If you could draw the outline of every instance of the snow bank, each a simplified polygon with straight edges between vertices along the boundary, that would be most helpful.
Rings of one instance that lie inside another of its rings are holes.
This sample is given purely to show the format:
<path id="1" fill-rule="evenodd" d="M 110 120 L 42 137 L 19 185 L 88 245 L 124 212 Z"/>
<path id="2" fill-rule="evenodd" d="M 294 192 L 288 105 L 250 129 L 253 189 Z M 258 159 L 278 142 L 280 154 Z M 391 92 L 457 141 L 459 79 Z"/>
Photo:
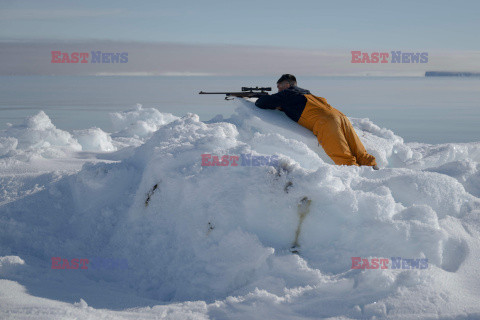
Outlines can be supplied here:
<path id="1" fill-rule="evenodd" d="M 4 166 L 20 161 L 27 162 L 39 159 L 67 158 L 80 151 L 109 152 L 115 151 L 125 147 L 141 145 L 146 140 L 161 126 L 178 118 L 170 114 L 162 114 L 157 109 L 151 108 L 144 109 L 138 103 L 133 109 L 122 112 L 111 113 L 111 118 L 116 132 L 108 133 L 99 128 L 92 128 L 81 130 L 74 130 L 72 134 L 66 131 L 56 128 L 49 117 L 42 111 L 33 116 L 27 118 L 22 125 L 10 125 L 7 129 L 0 133 L 0 155 L 3 159 Z"/>
<path id="2" fill-rule="evenodd" d="M 15 156 L 21 159 L 29 159 L 33 157 L 37 157 L 52 158 L 65 156 L 67 151 L 80 151 L 83 147 L 74 139 L 70 133 L 56 128 L 52 123 L 49 117 L 41 110 L 39 113 L 26 119 L 23 124 L 9 127 L 6 131 L 1 133 L 0 142 L 0 155 L 5 156 Z"/>
<path id="3" fill-rule="evenodd" d="M 76 139 L 81 145 L 83 151 L 107 151 L 105 152 L 114 151 L 118 149 L 113 145 L 111 136 L 99 128 L 89 128 L 91 129 L 79 130 L 75 130 L 74 135 Z"/>
<path id="4" fill-rule="evenodd" d="M 26 263 L 20 257 L 16 256 L 3 256 L 5 257 L 0 257 L 0 275 L 4 276 L 18 265 L 23 265 Z"/>
<path id="5" fill-rule="evenodd" d="M 125 112 L 118 112 L 110 114 L 115 129 L 118 133 L 118 135 L 144 137 L 148 136 L 157 130 L 161 126 L 179 118 L 168 113 L 160 113 L 157 109 L 151 108 L 144 109 L 139 103 L 134 108 Z"/>
<path id="6" fill-rule="evenodd" d="M 248 102 L 241 102 L 232 118 L 218 117 L 203 123 L 195 113 L 180 118 L 158 117 L 159 126 L 146 141 L 118 163 L 87 163 L 77 174 L 66 176 L 45 186 L 43 190 L 0 206 L 0 256 L 16 255 L 27 264 L 19 273 L 10 272 L 2 284 L 10 286 L 24 303 L 0 298 L 4 314 L 14 311 L 20 313 L 19 306 L 37 303 L 36 312 L 44 312 L 52 303 L 55 314 L 87 312 L 89 316 L 192 318 L 273 318 L 280 319 L 333 317 L 356 318 L 455 318 L 480 316 L 479 298 L 480 280 L 476 275 L 480 252 L 480 218 L 478 144 L 439 146 L 404 144 L 402 139 L 387 129 L 382 129 L 365 119 L 351 119 L 369 151 L 377 157 L 382 170 L 375 171 L 368 167 L 334 166 L 318 145 L 312 133 L 292 122 L 279 112 L 258 109 Z M 254 156 L 277 155 L 280 161 L 275 166 L 202 166 L 202 154 L 238 156 L 249 154 Z M 379 258 L 428 259 L 428 269 L 352 269 L 352 257 Z M 127 259 L 129 268 L 90 268 L 86 270 L 53 270 L 51 258 Z M 13 285 L 13 280 L 51 301 L 42 305 Z M 299 201 L 305 197 L 312 201 L 300 228 Z M 125 307 L 145 307 L 121 312 L 94 309 L 118 307 L 118 300 Z M 149 135 L 148 130 L 140 130 L 136 123 L 127 135 Z M 300 255 L 289 253 L 297 231 Z M 51 300 L 67 301 L 71 304 L 60 305 Z"/>

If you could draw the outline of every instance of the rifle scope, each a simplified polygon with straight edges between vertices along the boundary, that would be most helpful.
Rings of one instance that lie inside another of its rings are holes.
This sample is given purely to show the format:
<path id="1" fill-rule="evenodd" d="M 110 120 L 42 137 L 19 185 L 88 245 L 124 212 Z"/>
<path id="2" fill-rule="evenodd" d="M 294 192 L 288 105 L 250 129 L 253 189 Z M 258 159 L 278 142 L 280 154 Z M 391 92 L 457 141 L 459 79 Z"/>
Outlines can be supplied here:
<path id="1" fill-rule="evenodd" d="M 259 91 L 263 92 L 266 91 L 270 91 L 272 90 L 271 87 L 260 87 L 256 86 L 258 87 L 242 87 L 241 90 L 244 91 Z"/>

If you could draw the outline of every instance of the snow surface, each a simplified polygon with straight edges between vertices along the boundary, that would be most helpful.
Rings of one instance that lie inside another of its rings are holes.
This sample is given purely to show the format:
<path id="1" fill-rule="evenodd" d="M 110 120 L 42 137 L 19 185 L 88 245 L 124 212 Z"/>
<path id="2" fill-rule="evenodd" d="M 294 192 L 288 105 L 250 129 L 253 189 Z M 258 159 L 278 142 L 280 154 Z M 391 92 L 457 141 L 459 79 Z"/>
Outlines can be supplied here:
<path id="1" fill-rule="evenodd" d="M 96 128 L 67 132 L 56 128 L 44 111 L 26 120 L 23 125 L 11 126 L 0 135 L 0 319 L 234 319 L 480 319 L 480 172 L 480 143 L 431 145 L 419 143 L 404 143 L 402 138 L 366 119 L 351 119 L 367 150 L 376 157 L 381 170 L 375 171 L 368 167 L 335 166 L 322 150 L 311 132 L 290 120 L 282 112 L 258 109 L 250 101 L 237 101 L 236 113 L 228 119 L 218 116 L 204 123 L 190 113 L 181 118 L 139 105 L 130 111 L 111 115 L 116 132 L 108 133 Z M 280 160 L 277 166 L 202 166 L 201 154 L 217 155 L 277 155 Z M 428 269 L 351 269 L 351 257 L 428 259 Z M 129 268 L 52 269 L 52 257 L 125 259 Z M 311 199 L 310 211 L 303 222 L 299 238 L 300 255 L 289 253 L 299 221 L 297 203 L 305 196 Z"/>

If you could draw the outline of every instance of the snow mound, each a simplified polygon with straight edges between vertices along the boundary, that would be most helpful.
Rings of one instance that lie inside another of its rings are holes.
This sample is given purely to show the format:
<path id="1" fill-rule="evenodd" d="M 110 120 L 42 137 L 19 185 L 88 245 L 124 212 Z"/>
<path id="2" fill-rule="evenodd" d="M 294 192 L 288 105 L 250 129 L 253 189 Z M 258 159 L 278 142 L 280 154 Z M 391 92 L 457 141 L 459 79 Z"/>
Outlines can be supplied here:
<path id="1" fill-rule="evenodd" d="M 29 159 L 33 157 L 54 158 L 65 156 L 68 151 L 80 151 L 83 147 L 74 139 L 70 133 L 56 128 L 53 124 L 48 116 L 41 110 L 39 113 L 26 119 L 23 124 L 9 127 L 6 131 L 0 133 L 0 155 L 7 156 L 16 156 L 22 159 Z"/>
<path id="2" fill-rule="evenodd" d="M 3 256 L 5 257 L 0 257 L 0 275 L 5 275 L 17 266 L 20 265 L 24 265 L 25 263 L 26 262 L 19 257 L 17 256 Z"/>
<path id="3" fill-rule="evenodd" d="M 139 104 L 133 109 L 122 112 L 111 113 L 112 122 L 116 131 L 112 133 L 108 133 L 99 128 L 92 128 L 80 130 L 74 130 L 72 134 L 66 131 L 56 128 L 46 113 L 42 111 L 33 116 L 27 118 L 22 125 L 10 125 L 7 129 L 0 133 L 0 157 L 11 161 L 3 163 L 11 164 L 20 161 L 28 162 L 38 159 L 44 159 L 67 158 L 80 151 L 99 152 L 112 152 L 126 147 L 142 145 L 159 127 L 178 118 L 170 114 L 163 114 L 153 108 L 143 108 Z"/>
<path id="4" fill-rule="evenodd" d="M 114 151 L 118 149 L 113 145 L 111 136 L 99 128 L 89 128 L 91 129 L 79 130 L 75 130 L 74 135 L 76 139 L 82 146 L 82 151 L 107 151 L 105 152 Z"/>
<path id="5" fill-rule="evenodd" d="M 478 197 L 478 143 L 443 148 L 429 145 L 407 145 L 390 130 L 380 128 L 366 119 L 351 119 L 369 152 L 375 155 L 382 169 L 376 172 L 369 167 L 334 166 L 318 145 L 312 133 L 289 120 L 281 112 L 257 109 L 250 102 L 241 102 L 232 118 L 218 117 L 203 123 L 195 113 L 174 119 L 164 115 L 156 118 L 157 128 L 143 144 L 117 163 L 88 163 L 76 174 L 63 177 L 36 193 L 2 205 L 0 219 L 0 255 L 18 255 L 31 267 L 22 274 L 7 277 L 33 288 L 42 286 L 30 279 L 46 273 L 49 287 L 56 283 L 55 290 L 40 292 L 47 298 L 77 302 L 73 307 L 91 310 L 111 307 L 115 304 L 106 298 L 100 299 L 87 290 L 76 296 L 62 288 L 67 283 L 86 283 L 117 292 L 143 299 L 138 305 L 148 305 L 152 301 L 195 313 L 197 318 L 249 318 L 261 315 L 282 319 L 334 317 L 357 318 L 444 318 L 479 314 L 480 279 L 475 276 L 480 255 L 480 201 Z M 86 270 L 52 270 L 52 257 L 122 259 L 128 260 L 128 268 L 90 268 Z M 428 261 L 427 268 L 352 269 L 352 257 L 387 259 L 423 259 Z M 206 166 L 201 163 L 205 155 L 239 156 L 238 165 Z M 245 155 L 279 157 L 274 165 L 245 165 Z M 127 130 L 129 136 L 147 134 L 151 124 L 135 124 Z M 143 118 L 142 108 L 122 117 Z M 289 253 L 297 235 L 299 255 Z M 300 204 L 305 197 L 311 201 L 306 212 Z M 123 127 L 132 120 L 119 120 Z"/>
<path id="6" fill-rule="evenodd" d="M 145 141 L 141 138 L 147 138 L 149 137 L 162 126 L 178 118 L 172 114 L 159 112 L 157 109 L 151 108 L 144 109 L 139 103 L 134 108 L 123 112 L 119 112 L 111 113 L 110 116 L 113 126 L 116 132 L 114 136 L 117 137 L 122 137 L 140 139 L 141 143 Z"/>

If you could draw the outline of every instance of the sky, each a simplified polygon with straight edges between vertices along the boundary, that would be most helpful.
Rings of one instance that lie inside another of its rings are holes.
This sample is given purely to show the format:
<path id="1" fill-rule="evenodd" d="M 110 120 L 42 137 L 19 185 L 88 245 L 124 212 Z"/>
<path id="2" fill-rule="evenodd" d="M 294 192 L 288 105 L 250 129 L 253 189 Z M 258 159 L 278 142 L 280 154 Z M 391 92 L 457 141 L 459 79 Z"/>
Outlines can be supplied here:
<path id="1" fill-rule="evenodd" d="M 141 66 L 141 59 L 145 60 L 145 55 L 135 53 L 137 49 L 160 46 L 155 56 L 164 56 L 165 46 L 187 46 L 193 60 L 197 48 L 209 48 L 212 61 L 244 61 L 243 56 L 235 53 L 237 47 L 242 53 L 249 49 L 266 51 L 263 55 L 258 55 L 263 67 L 254 69 L 263 74 L 271 72 L 267 65 L 277 66 L 309 57 L 308 64 L 319 63 L 323 68 L 309 73 L 337 74 L 382 74 L 389 73 L 420 74 L 427 70 L 434 69 L 468 71 L 480 71 L 480 1 L 274 1 L 105 1 L 66 1 L 38 0 L 16 1 L 0 0 L 0 59 L 11 61 L 17 59 L 10 49 L 20 42 L 32 44 L 22 49 L 33 52 L 31 56 L 17 61 L 18 66 L 34 58 L 36 50 L 43 44 L 58 43 L 57 49 L 71 49 L 68 45 L 81 44 L 85 51 L 100 49 L 102 41 L 107 48 L 115 43 L 129 49 L 130 63 L 116 72 L 147 72 L 148 65 Z M 405 65 L 400 69 L 389 66 L 352 66 L 350 53 L 354 49 L 364 52 L 390 52 L 398 49 L 404 52 L 429 52 L 429 65 Z M 173 68 L 165 68 L 164 73 L 228 74 L 227 70 L 220 70 L 220 66 L 208 69 L 193 65 L 187 68 L 183 61 L 175 66 L 175 57 L 182 52 L 167 53 L 166 59 Z M 19 69 L 19 73 L 42 73 L 53 66 L 37 64 Z M 219 46 L 231 49 L 228 55 L 216 53 Z M 3 75 L 12 71 L 4 66 L 0 71 Z M 281 54 L 269 63 L 272 52 Z M 325 71 L 325 67 L 332 65 L 332 58 L 336 67 Z M 96 73 L 108 72 L 99 67 Z M 242 67 L 232 73 L 241 73 Z M 154 68 L 164 68 L 154 64 Z"/>

